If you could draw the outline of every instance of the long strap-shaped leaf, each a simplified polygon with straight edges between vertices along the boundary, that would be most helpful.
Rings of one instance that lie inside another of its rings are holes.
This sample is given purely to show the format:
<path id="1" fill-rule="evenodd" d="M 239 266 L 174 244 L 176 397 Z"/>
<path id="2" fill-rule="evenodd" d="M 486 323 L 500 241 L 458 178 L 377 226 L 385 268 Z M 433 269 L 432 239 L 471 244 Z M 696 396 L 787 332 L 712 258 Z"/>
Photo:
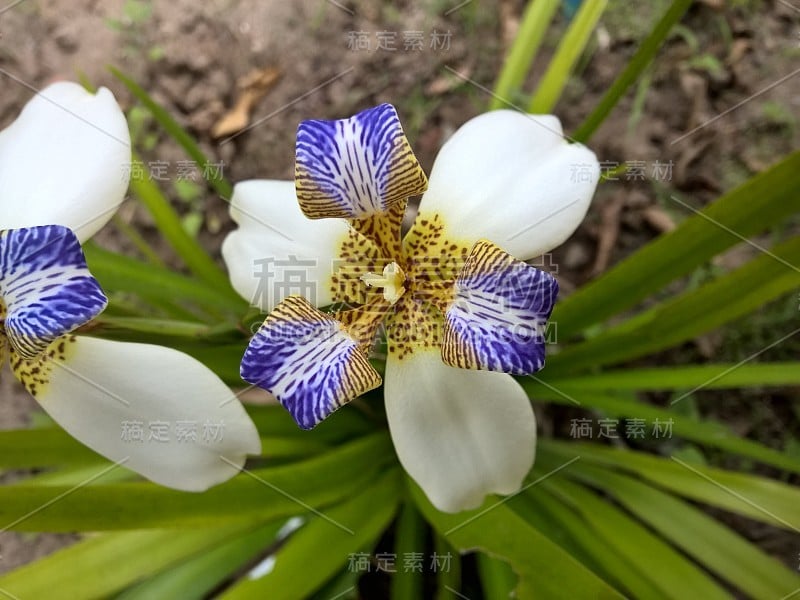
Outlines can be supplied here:
<path id="1" fill-rule="evenodd" d="M 654 57 L 672 28 L 681 19 L 693 0 L 674 0 L 647 37 L 641 43 L 637 51 L 627 64 L 625 68 L 605 94 L 592 112 L 572 136 L 576 141 L 585 143 L 605 119 L 629 88 L 638 78 Z"/>
<path id="2" fill-rule="evenodd" d="M 660 237 L 617 265 L 598 279 L 588 284 L 556 306 L 552 319 L 558 323 L 559 335 L 564 339 L 633 306 L 673 280 L 687 274 L 719 253 L 742 241 L 731 230 L 744 237 L 752 236 L 800 211 L 800 152 L 795 152 L 776 165 L 723 196 L 703 211 L 703 215 L 693 215 L 673 231 Z"/>
<path id="3" fill-rule="evenodd" d="M 274 555 L 274 567 L 260 577 L 244 579 L 218 597 L 225 600 L 245 600 L 255 598 L 268 598 L 272 600 L 294 600 L 298 598 L 307 598 L 343 567 L 347 567 L 350 555 L 371 549 L 389 523 L 396 510 L 401 490 L 399 469 L 394 469 L 384 474 L 371 485 L 344 502 L 326 510 L 326 519 L 315 517 L 292 536 Z M 331 521 L 343 525 L 337 528 Z M 315 567 L 309 569 L 310 559 Z"/>
<path id="4" fill-rule="evenodd" d="M 554 14 L 560 3 L 559 0 L 532 0 L 526 8 L 519 30 L 509 51 L 497 80 L 492 98 L 489 105 L 489 111 L 514 105 L 514 97 L 523 83 L 526 75 L 534 61 L 538 50 Z"/>
<path id="5" fill-rule="evenodd" d="M 608 0 L 593 0 L 588 2 L 584 2 L 561 40 L 554 56 L 538 85 L 536 92 L 529 105 L 528 112 L 538 114 L 550 113 L 561 95 L 568 81 L 574 66 L 586 47 L 590 37 L 599 19 L 606 7 Z"/>
<path id="6" fill-rule="evenodd" d="M 781 598 L 800 588 L 800 575 L 790 570 L 739 535 L 713 518 L 686 502 L 632 477 L 578 461 L 567 474 L 613 496 L 629 510 L 662 535 L 713 572 L 737 586 L 754 598 Z"/>
<path id="7" fill-rule="evenodd" d="M 663 458 L 637 451 L 613 448 L 599 444 L 569 441 L 539 440 L 540 459 L 551 455 L 553 463 L 579 459 L 595 464 L 631 473 L 660 487 L 685 497 L 740 514 L 771 525 L 800 533 L 800 490 L 780 482 L 762 477 L 699 465 L 692 465 L 678 459 Z"/>
<path id="8" fill-rule="evenodd" d="M 430 503 L 416 484 L 409 480 L 409 485 L 413 498 L 422 513 L 435 529 L 460 551 L 465 552 L 478 548 L 494 556 L 510 562 L 519 579 L 515 593 L 518 598 L 548 598 L 557 599 L 588 598 L 621 598 L 621 595 L 586 567 L 517 514 L 501 499 L 490 497 L 480 509 L 452 514 L 439 512 Z"/>
<path id="9" fill-rule="evenodd" d="M 654 587 L 652 593 L 654 597 L 681 600 L 692 597 L 708 599 L 717 598 L 721 600 L 729 598 L 728 593 L 705 572 L 663 540 L 626 514 L 585 487 L 560 477 L 552 477 L 541 483 L 542 487 L 573 507 L 590 525 L 586 534 L 599 536 L 608 543 L 609 551 L 620 553 L 639 574 L 645 575 Z"/>
<path id="10" fill-rule="evenodd" d="M 550 375 L 621 362 L 671 347 L 750 313 L 768 302 L 800 287 L 800 238 L 795 238 L 773 248 L 770 253 L 762 255 L 736 270 L 701 287 L 655 307 L 612 329 L 589 340 L 566 349 L 550 360 Z M 783 340 L 800 332 L 800 328 L 783 332 Z"/>
<path id="11" fill-rule="evenodd" d="M 202 494 L 190 494 L 142 483 L 72 486 L 13 485 L 0 488 L 0 528 L 31 531 L 93 531 L 132 528 L 184 528 L 219 525 L 227 521 L 242 519 L 271 519 L 291 516 L 310 508 L 315 510 L 349 497 L 382 471 L 393 457 L 391 443 L 385 434 L 375 434 L 330 451 L 324 455 L 299 462 L 254 471 L 239 476 Z"/>
<path id="12" fill-rule="evenodd" d="M 654 428 L 657 419 L 662 426 L 671 428 L 670 437 L 680 438 L 750 458 L 771 466 L 795 473 L 800 473 L 800 460 L 752 440 L 742 438 L 722 424 L 714 421 L 702 421 L 659 407 L 595 391 L 574 389 L 569 387 L 537 386 L 529 380 L 519 381 L 532 398 L 563 405 L 574 406 L 577 401 L 582 407 L 598 409 L 608 416 L 618 419 L 644 419 L 648 429 Z M 624 435 L 622 431 L 618 431 L 616 435 L 620 438 Z"/>

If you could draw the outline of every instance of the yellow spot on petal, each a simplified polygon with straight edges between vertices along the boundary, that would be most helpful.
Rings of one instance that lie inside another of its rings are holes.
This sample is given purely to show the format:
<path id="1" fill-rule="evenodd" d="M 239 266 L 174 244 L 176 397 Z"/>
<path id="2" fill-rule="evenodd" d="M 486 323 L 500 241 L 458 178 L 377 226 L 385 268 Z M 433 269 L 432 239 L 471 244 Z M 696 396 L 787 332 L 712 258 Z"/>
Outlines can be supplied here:
<path id="1" fill-rule="evenodd" d="M 77 338 L 73 335 L 65 335 L 51 342 L 37 358 L 28 360 L 21 358 L 12 348 L 9 352 L 9 360 L 12 371 L 15 376 L 34 397 L 39 398 L 45 393 L 49 385 L 52 372 L 56 368 L 55 362 L 63 363 L 68 359 Z"/>

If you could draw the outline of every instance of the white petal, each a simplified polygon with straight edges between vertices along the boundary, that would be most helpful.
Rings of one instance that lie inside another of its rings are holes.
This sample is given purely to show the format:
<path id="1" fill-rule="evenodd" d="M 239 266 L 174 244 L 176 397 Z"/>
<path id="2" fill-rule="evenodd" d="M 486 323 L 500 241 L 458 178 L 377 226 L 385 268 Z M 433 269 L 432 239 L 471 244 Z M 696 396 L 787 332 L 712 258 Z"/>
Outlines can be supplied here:
<path id="1" fill-rule="evenodd" d="M 108 221 L 124 198 L 129 179 L 131 155 L 130 138 L 126 121 L 111 92 L 103 87 L 93 96 L 76 83 L 60 82 L 48 86 L 29 101 L 17 119 L 0 134 L 0 229 L 56 224 L 71 228 L 83 243 Z"/>
<path id="2" fill-rule="evenodd" d="M 310 220 L 302 213 L 296 197 L 294 183 L 289 181 L 251 180 L 236 184 L 231 204 L 230 215 L 240 227 L 227 235 L 222 247 L 222 252 L 234 289 L 254 306 L 268 312 L 279 302 L 293 293 L 306 297 L 313 305 L 324 306 L 334 302 L 332 275 L 340 264 L 343 243 L 354 235 L 347 221 L 342 219 Z"/>
<path id="3" fill-rule="evenodd" d="M 423 197 L 417 222 L 431 219 L 438 214 L 446 229 L 445 234 L 450 241 L 469 247 L 480 239 L 488 239 L 519 259 L 525 260 L 552 250 L 572 234 L 586 214 L 599 177 L 599 165 L 593 153 L 581 144 L 567 144 L 557 117 L 547 115 L 527 115 L 513 111 L 499 110 L 483 114 L 467 122 L 445 144 L 438 155 L 430 176 L 428 190 Z"/>
<path id="4" fill-rule="evenodd" d="M 509 494 L 518 490 L 533 464 L 536 438 L 536 422 L 529 399 L 513 378 L 506 374 L 458 369 L 443 364 L 437 349 L 417 350 L 399 360 L 390 353 L 386 367 L 385 398 L 388 421 L 397 454 L 404 468 L 423 489 L 432 503 L 440 510 L 450 512 L 472 509 L 480 505 L 487 493 Z"/>
<path id="5" fill-rule="evenodd" d="M 45 361 L 18 364 L 12 355 L 15 373 L 53 419 L 75 438 L 112 461 L 124 461 L 124 466 L 159 484 L 186 491 L 203 491 L 236 475 L 248 455 L 260 453 L 260 440 L 256 429 L 243 407 L 218 377 L 194 358 L 172 349 L 154 345 L 118 342 L 86 337 L 73 337 L 54 342 L 55 355 Z"/>

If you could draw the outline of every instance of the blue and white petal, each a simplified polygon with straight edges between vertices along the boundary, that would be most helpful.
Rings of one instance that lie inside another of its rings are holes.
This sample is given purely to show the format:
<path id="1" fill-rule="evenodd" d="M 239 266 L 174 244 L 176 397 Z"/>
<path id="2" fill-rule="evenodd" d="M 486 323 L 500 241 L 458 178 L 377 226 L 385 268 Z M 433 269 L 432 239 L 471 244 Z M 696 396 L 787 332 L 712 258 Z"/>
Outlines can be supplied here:
<path id="1" fill-rule="evenodd" d="M 313 219 L 334 217 L 358 219 L 384 212 L 390 207 L 424 191 L 427 185 L 427 178 L 412 151 L 402 129 L 396 110 L 389 104 L 382 105 L 363 111 L 348 119 L 336 120 L 310 120 L 302 122 L 298 129 L 296 147 L 296 186 L 299 203 L 306 216 Z"/>
<path id="2" fill-rule="evenodd" d="M 58 224 L 0 231 L 0 294 L 6 310 L 5 329 L 11 345 L 22 358 L 31 359 L 41 352 L 50 342 L 86 323 L 99 314 L 106 307 L 107 299 L 98 283 L 89 271 L 78 239 L 70 229 Z"/>
<path id="3" fill-rule="evenodd" d="M 536 422 L 530 401 L 521 386 L 509 375 L 482 371 L 466 371 L 443 364 L 437 349 L 417 349 L 402 358 L 390 352 L 386 366 L 385 399 L 389 429 L 400 462 L 412 478 L 418 483 L 432 503 L 441 511 L 456 512 L 475 508 L 481 504 L 487 494 L 510 494 L 517 491 L 533 465 L 536 440 Z"/>
<path id="4" fill-rule="evenodd" d="M 241 363 L 241 376 L 245 381 L 263 388 L 272 393 L 291 414 L 301 428 L 311 429 L 333 412 L 354 398 L 380 385 L 380 376 L 371 365 L 355 339 L 347 333 L 340 322 L 314 308 L 302 297 L 292 296 L 277 305 L 250 342 Z"/>
<path id="5" fill-rule="evenodd" d="M 547 320 L 551 314 L 558 291 L 557 281 L 549 274 L 514 258 L 490 242 L 482 239 L 474 246 L 455 283 L 453 300 L 445 314 L 445 328 L 442 345 L 442 359 L 448 365 L 468 369 L 479 369 L 521 375 L 534 373 L 544 367 Z"/>
<path id="6" fill-rule="evenodd" d="M 125 118 L 112 93 L 107 88 L 100 88 L 96 94 L 89 93 L 80 85 L 70 82 L 60 82 L 47 86 L 32 98 L 15 121 L 0 133 L 0 229 L 6 229 L 58 224 L 70 227 L 83 243 L 109 221 L 125 196 L 131 173 L 131 157 L 130 138 Z"/>
<path id="7" fill-rule="evenodd" d="M 247 456 L 259 454 L 261 445 L 257 429 L 232 391 L 210 370 L 191 356 L 167 347 L 69 335 L 55 341 L 35 360 L 25 361 L 12 352 L 10 359 L 13 372 L 49 415 L 72 436 L 95 451 L 159 484 L 184 491 L 200 492 L 236 476 L 245 463 Z"/>
<path id="8" fill-rule="evenodd" d="M 408 236 L 412 240 L 427 222 L 441 222 L 445 229 L 443 235 L 452 243 L 468 248 L 481 239 L 489 239 L 517 258 L 526 260 L 550 251 L 565 241 L 576 229 L 586 214 L 599 179 L 599 164 L 594 154 L 582 144 L 570 144 L 563 135 L 559 119 L 549 115 L 530 115 L 508 110 L 496 110 L 481 115 L 465 123 L 442 147 L 431 171 L 429 186 L 421 202 L 417 219 Z"/>

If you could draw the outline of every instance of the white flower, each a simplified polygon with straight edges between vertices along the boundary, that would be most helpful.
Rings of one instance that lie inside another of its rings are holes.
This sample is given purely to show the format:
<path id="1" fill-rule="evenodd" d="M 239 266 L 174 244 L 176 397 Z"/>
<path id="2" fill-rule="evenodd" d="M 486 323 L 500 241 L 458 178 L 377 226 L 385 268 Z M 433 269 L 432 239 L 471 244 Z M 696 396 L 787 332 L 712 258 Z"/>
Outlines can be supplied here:
<path id="1" fill-rule="evenodd" d="M 236 185 L 231 214 L 240 227 L 225 239 L 223 253 L 234 287 L 253 304 L 271 312 L 249 346 L 242 363 L 242 378 L 274 393 L 303 429 L 312 427 L 349 400 L 379 385 L 381 378 L 367 360 L 379 324 L 384 324 L 388 345 L 384 392 L 389 427 L 400 462 L 438 508 L 450 512 L 477 507 L 488 493 L 510 494 L 519 489 L 535 458 L 536 421 L 528 397 L 510 375 L 532 374 L 544 365 L 544 331 L 558 290 L 555 278 L 522 262 L 552 249 L 572 234 L 586 213 L 600 172 L 594 154 L 579 144 L 566 143 L 557 118 L 497 110 L 468 121 L 441 149 L 428 183 L 405 138 L 394 107 L 382 105 L 341 121 L 305 121 L 298 129 L 295 182 L 249 181 Z M 419 213 L 410 231 L 401 240 L 401 224 L 408 197 L 424 192 Z M 311 284 L 308 300 L 285 293 Z M 325 313 L 313 307 L 342 302 L 346 307 Z M 576 169 L 589 176 L 575 177 Z"/>
<path id="2" fill-rule="evenodd" d="M 111 92 L 103 87 L 94 96 L 75 83 L 61 82 L 45 88 L 28 103 L 16 121 L 0 133 L 0 347 L 9 352 L 12 371 L 56 422 L 88 447 L 162 485 L 189 491 L 202 491 L 235 475 L 249 454 L 261 452 L 258 432 L 243 408 L 219 378 L 194 358 L 174 350 L 154 345 L 116 342 L 70 334 L 102 311 L 108 301 L 86 266 L 80 244 L 107 223 L 123 200 L 127 188 L 131 155 L 127 123 Z"/>

